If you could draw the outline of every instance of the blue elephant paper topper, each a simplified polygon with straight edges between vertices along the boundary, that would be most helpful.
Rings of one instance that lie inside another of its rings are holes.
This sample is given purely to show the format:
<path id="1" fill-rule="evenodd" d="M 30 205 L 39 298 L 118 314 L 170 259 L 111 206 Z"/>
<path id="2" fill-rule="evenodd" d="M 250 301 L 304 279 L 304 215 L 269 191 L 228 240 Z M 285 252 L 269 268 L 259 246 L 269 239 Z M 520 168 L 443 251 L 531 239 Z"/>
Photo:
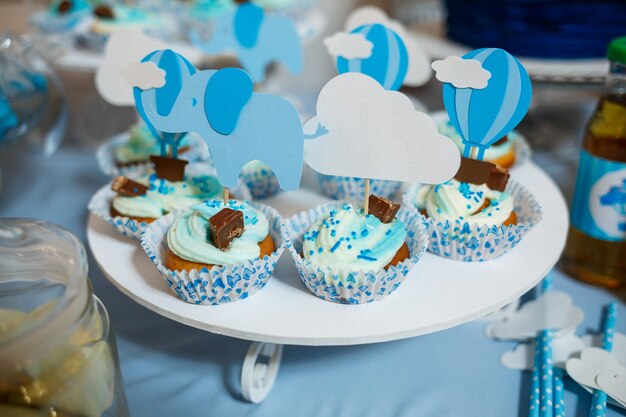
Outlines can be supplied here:
<path id="1" fill-rule="evenodd" d="M 303 55 L 300 37 L 292 20 L 288 17 L 272 13 L 267 15 L 262 8 L 250 2 L 246 2 L 237 6 L 234 10 L 222 14 L 216 20 L 209 39 L 204 40 L 197 30 L 192 30 L 189 34 L 190 38 L 194 44 L 208 54 L 215 54 L 231 51 L 236 54 L 242 66 L 250 75 L 255 82 L 262 82 L 265 78 L 265 72 L 267 65 L 273 62 L 279 62 L 286 66 L 292 74 L 301 73 L 303 66 Z"/>
<path id="2" fill-rule="evenodd" d="M 182 56 L 170 50 L 161 50 L 149 54 L 143 61 L 149 61 L 165 72 L 165 84 L 161 87 L 142 90 L 135 86 L 135 97 L 137 109 L 151 129 L 173 135 L 180 135 L 190 132 L 197 132 L 207 144 L 215 164 L 220 184 L 231 189 L 237 185 L 240 171 L 245 164 L 253 160 L 259 160 L 269 165 L 278 179 L 281 188 L 287 190 L 299 188 L 302 168 L 304 135 L 299 115 L 292 105 L 281 97 L 253 92 L 253 81 L 245 71 L 237 68 L 198 71 Z M 306 138 L 318 137 L 321 133 L 317 133 Z"/>
<path id="3" fill-rule="evenodd" d="M 470 158 L 472 146 L 478 148 L 477 159 L 483 160 L 484 151 L 511 131 L 519 124 L 529 109 L 532 93 L 530 78 L 526 70 L 518 60 L 506 51 L 495 48 L 485 48 L 472 51 L 461 57 L 449 57 L 444 60 L 434 62 L 433 67 L 437 72 L 437 78 L 445 83 L 443 89 L 443 98 L 445 107 L 451 122 L 465 143 L 464 156 Z M 468 73 L 478 70 L 476 80 L 468 80 Z M 488 75 L 481 80 L 481 70 Z M 479 85 L 471 85 L 477 81 Z"/>

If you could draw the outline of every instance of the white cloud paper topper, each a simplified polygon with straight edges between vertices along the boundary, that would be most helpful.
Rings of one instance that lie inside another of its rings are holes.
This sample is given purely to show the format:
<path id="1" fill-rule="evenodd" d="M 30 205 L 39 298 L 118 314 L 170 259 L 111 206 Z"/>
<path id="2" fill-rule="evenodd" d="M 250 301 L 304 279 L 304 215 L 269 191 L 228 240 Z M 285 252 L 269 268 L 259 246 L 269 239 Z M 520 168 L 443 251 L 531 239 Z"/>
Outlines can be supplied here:
<path id="1" fill-rule="evenodd" d="M 626 407 L 626 374 L 622 368 L 622 373 L 612 372 L 607 372 L 599 374 L 596 378 L 596 385 L 604 392 L 622 405 L 622 407 Z"/>
<path id="2" fill-rule="evenodd" d="M 488 86 L 488 81 L 491 77 L 491 73 L 482 67 L 480 62 L 474 59 L 465 59 L 458 56 L 449 56 L 442 60 L 437 60 L 433 62 L 431 66 L 436 73 L 436 77 L 439 81 L 452 84 L 455 88 L 463 88 L 482 89 Z"/>
<path id="3" fill-rule="evenodd" d="M 428 82 L 432 75 L 430 67 L 430 59 L 426 53 L 420 47 L 417 41 L 404 27 L 400 22 L 389 18 L 384 11 L 374 6 L 363 6 L 352 11 L 348 16 L 344 25 L 344 31 L 349 32 L 362 25 L 379 23 L 384 25 L 395 32 L 403 41 L 407 49 L 409 60 L 408 70 L 404 82 L 405 85 L 417 87 L 423 85 Z"/>
<path id="4" fill-rule="evenodd" d="M 614 356 L 609 352 L 603 349 L 595 347 L 591 347 L 583 350 L 578 358 L 572 358 L 567 361 L 566 368 L 567 372 L 575 381 L 584 386 L 591 389 L 601 389 L 595 380 L 600 374 L 621 375 L 626 376 L 626 368 L 620 364 Z"/>
<path id="5" fill-rule="evenodd" d="M 156 50 L 165 49 L 165 44 L 146 35 L 136 28 L 123 28 L 112 34 L 107 44 L 103 61 L 96 73 L 96 87 L 101 96 L 108 102 L 114 105 L 129 106 L 134 106 L 133 87 L 122 73 L 128 73 L 128 65 L 132 63 L 138 63 L 147 55 Z"/>
<path id="6" fill-rule="evenodd" d="M 347 59 L 366 58 L 370 57 L 372 52 L 373 44 L 360 34 L 354 34 L 339 32 L 331 36 L 324 39 L 324 44 L 327 48 L 329 53 L 335 57 L 340 56 Z"/>
<path id="7" fill-rule="evenodd" d="M 582 340 L 572 333 L 553 339 L 552 345 L 553 359 L 554 365 L 563 369 L 567 360 L 575 354 L 583 350 L 585 346 Z M 532 370 L 534 362 L 535 340 L 530 343 L 525 343 L 519 344 L 511 351 L 505 352 L 501 357 L 501 362 L 506 368 L 521 370 Z"/>
<path id="8" fill-rule="evenodd" d="M 558 291 L 551 291 L 543 294 L 538 298 L 526 303 L 506 320 L 490 324 L 487 333 L 497 339 L 521 340 L 533 337 L 542 329 L 551 329 L 562 333 L 570 333 L 584 318 L 584 311 L 573 305 L 572 299 L 568 294 Z"/>
<path id="9" fill-rule="evenodd" d="M 152 62 L 135 62 L 129 64 L 120 71 L 122 76 L 130 86 L 139 88 L 145 90 L 163 87 L 165 84 L 165 71 L 159 68 Z"/>
<path id="10" fill-rule="evenodd" d="M 435 122 L 426 114 L 416 111 L 408 98 L 399 92 L 384 90 L 382 86 L 371 77 L 358 73 L 345 73 L 330 80 L 321 90 L 317 103 L 317 115 L 305 125 L 305 133 L 315 133 L 320 124 L 328 131 L 319 138 L 305 141 L 304 159 L 313 169 L 324 174 L 434 184 L 444 182 L 456 175 L 460 162 L 460 153 L 452 141 L 438 132 Z"/>

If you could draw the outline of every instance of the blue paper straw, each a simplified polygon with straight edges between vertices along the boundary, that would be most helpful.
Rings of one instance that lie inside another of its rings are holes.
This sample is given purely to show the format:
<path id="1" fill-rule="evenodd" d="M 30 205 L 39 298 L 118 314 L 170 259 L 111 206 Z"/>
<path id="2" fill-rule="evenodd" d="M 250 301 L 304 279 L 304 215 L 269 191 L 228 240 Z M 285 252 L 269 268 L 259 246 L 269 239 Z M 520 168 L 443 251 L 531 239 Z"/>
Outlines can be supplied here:
<path id="1" fill-rule="evenodd" d="M 553 417 L 553 379 L 551 341 L 552 338 L 549 330 L 544 330 L 539 333 L 535 340 L 535 350 L 533 370 L 531 378 L 531 391 L 529 409 L 529 417 Z M 543 293 L 552 289 L 552 277 L 549 273 L 543 280 L 539 289 L 539 293 Z"/>
<path id="2" fill-rule="evenodd" d="M 539 338 L 536 339 L 534 354 L 533 369 L 531 379 L 531 391 L 529 409 L 529 417 L 539 417 L 540 403 L 540 388 L 539 379 L 540 357 L 540 347 Z"/>
<path id="3" fill-rule="evenodd" d="M 563 370 L 559 368 L 554 368 L 554 417 L 565 417 L 564 389 L 563 378 Z"/>
<path id="4" fill-rule="evenodd" d="M 614 301 L 607 306 L 603 326 L 603 331 L 602 348 L 608 351 L 611 351 L 613 347 L 614 334 L 617 311 L 617 304 Z M 604 417 L 606 412 L 607 395 L 602 391 L 598 390 L 594 390 L 594 393 L 590 413 L 590 417 Z"/>
<path id="5" fill-rule="evenodd" d="M 551 331 L 547 329 L 541 330 L 540 337 L 541 342 L 540 349 L 541 365 L 539 374 L 540 376 L 540 417 L 553 417 L 553 409 L 554 405 L 553 398 L 553 375 L 552 352 L 551 344 L 552 340 Z"/>

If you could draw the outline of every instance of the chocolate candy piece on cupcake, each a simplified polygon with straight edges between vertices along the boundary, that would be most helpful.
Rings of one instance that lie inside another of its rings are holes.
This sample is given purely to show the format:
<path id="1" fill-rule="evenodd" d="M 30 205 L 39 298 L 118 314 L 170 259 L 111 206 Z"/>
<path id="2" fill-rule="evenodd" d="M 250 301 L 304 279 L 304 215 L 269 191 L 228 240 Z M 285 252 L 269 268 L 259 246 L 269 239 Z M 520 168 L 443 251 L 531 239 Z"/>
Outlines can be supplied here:
<path id="1" fill-rule="evenodd" d="M 194 206 L 191 210 L 184 212 L 176 218 L 167 233 L 167 243 L 168 249 L 165 259 L 165 266 L 172 271 L 209 269 L 217 265 L 221 266 L 236 264 L 268 256 L 275 251 L 275 244 L 269 233 L 269 226 L 268 219 L 260 212 L 247 203 L 231 200 L 225 208 L 221 201 L 213 201 Z"/>

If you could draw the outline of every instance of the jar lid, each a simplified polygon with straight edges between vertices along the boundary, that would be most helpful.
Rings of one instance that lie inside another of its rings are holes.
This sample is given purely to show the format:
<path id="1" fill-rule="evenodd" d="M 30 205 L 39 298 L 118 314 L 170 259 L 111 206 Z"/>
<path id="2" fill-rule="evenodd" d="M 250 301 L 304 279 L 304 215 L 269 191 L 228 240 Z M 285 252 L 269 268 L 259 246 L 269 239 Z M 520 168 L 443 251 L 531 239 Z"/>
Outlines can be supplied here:
<path id="1" fill-rule="evenodd" d="M 65 337 L 67 332 L 74 327 L 91 299 L 91 291 L 87 278 L 87 259 L 84 247 L 78 239 L 68 231 L 56 225 L 39 220 L 8 218 L 2 218 L 0 222 L 0 302 L 0 323 L 5 322 L 0 328 L 0 374 L 3 367 L 18 363 L 20 358 L 27 358 L 52 346 Z"/>
<path id="2" fill-rule="evenodd" d="M 608 47 L 607 54 L 608 60 L 618 62 L 622 64 L 626 64 L 626 36 L 622 36 L 612 40 Z"/>

